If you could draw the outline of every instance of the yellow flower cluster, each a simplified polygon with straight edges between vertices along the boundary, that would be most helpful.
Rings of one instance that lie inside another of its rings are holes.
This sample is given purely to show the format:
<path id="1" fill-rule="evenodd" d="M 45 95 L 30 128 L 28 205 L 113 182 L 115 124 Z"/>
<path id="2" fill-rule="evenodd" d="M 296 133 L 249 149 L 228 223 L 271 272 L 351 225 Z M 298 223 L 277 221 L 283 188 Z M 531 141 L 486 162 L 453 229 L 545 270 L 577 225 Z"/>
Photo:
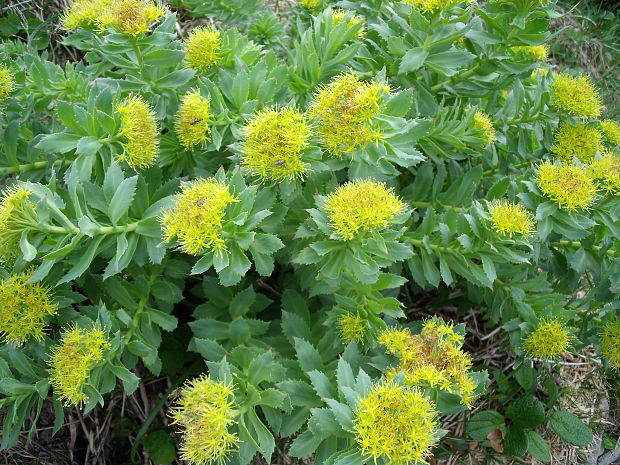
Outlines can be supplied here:
<path id="1" fill-rule="evenodd" d="M 539 67 L 534 69 L 531 74 L 531 78 L 533 79 L 537 77 L 539 74 L 541 77 L 545 77 L 547 76 L 549 72 L 547 69 Z"/>
<path id="2" fill-rule="evenodd" d="M 601 352 L 610 364 L 612 366 L 616 368 L 620 368 L 620 319 L 615 319 L 604 326 L 600 339 Z"/>
<path id="3" fill-rule="evenodd" d="M 378 339 L 379 343 L 385 345 L 388 353 L 395 355 L 399 360 L 399 364 L 387 373 L 388 378 L 392 378 L 402 371 L 407 385 L 437 387 L 460 396 L 462 404 L 470 406 L 475 398 L 474 392 L 477 386 L 475 382 L 468 372 L 472 365 L 472 358 L 462 350 L 463 336 L 455 332 L 452 325 L 438 319 L 425 321 L 421 333 L 415 336 L 407 329 L 388 329 L 382 332 Z"/>
<path id="4" fill-rule="evenodd" d="M 330 225 L 336 235 L 345 240 L 352 239 L 362 232 L 368 232 L 378 229 L 387 227 L 390 221 L 405 210 L 405 205 L 385 184 L 369 180 L 355 179 L 342 185 L 327 197 L 324 209 L 328 216 Z"/>
<path id="5" fill-rule="evenodd" d="M 303 177 L 305 169 L 310 165 L 302 161 L 303 151 L 308 147 L 311 134 L 310 127 L 303 116 L 290 107 L 284 107 L 279 109 L 267 108 L 257 113 L 246 123 L 242 130 L 243 138 L 242 148 L 243 152 L 242 164 L 246 167 L 255 175 L 266 180 L 280 181 L 286 179 L 292 180 Z"/>
<path id="6" fill-rule="evenodd" d="M 61 23 L 64 28 L 70 30 L 80 27 L 93 27 L 97 25 L 103 11 L 113 4 L 117 0 L 100 0 L 96 1 L 90 0 L 74 0 L 63 14 L 61 18 Z"/>
<path id="7" fill-rule="evenodd" d="M 620 157 L 611 151 L 605 151 L 601 158 L 591 163 L 589 167 L 594 178 L 600 181 L 602 188 L 610 192 L 615 193 L 620 192 Z"/>
<path id="8" fill-rule="evenodd" d="M 523 342 L 523 350 L 529 357 L 543 359 L 551 359 L 557 357 L 568 349 L 573 338 L 568 328 L 562 323 L 554 319 L 550 320 L 542 320 L 536 329 L 526 336 Z"/>
<path id="9" fill-rule="evenodd" d="M 27 282 L 32 273 L 11 276 L 7 279 L 0 282 L 0 331 L 3 335 L 3 339 L 18 346 L 23 344 L 30 339 L 41 340 L 46 317 L 56 314 L 58 307 L 53 301 L 50 289 L 37 282 Z"/>
<path id="10" fill-rule="evenodd" d="M 234 394 L 232 385 L 212 380 L 205 374 L 200 377 L 186 383 L 182 390 L 180 398 L 170 413 L 174 424 L 179 425 L 183 430 L 183 438 L 181 446 L 182 458 L 193 465 L 205 465 L 213 463 L 223 464 L 231 453 L 238 447 L 239 440 L 236 434 L 229 432 L 229 427 L 235 424 L 236 413 L 234 407 Z"/>
<path id="11" fill-rule="evenodd" d="M 617 121 L 609 120 L 604 120 L 600 123 L 603 134 L 606 140 L 613 144 L 620 145 L 620 125 Z"/>
<path id="12" fill-rule="evenodd" d="M 504 200 L 496 200 L 491 205 L 489 209 L 493 229 L 501 235 L 506 235 L 511 237 L 515 234 L 519 234 L 525 237 L 532 235 L 534 231 L 535 221 L 534 216 L 530 212 L 520 205 Z"/>
<path id="13" fill-rule="evenodd" d="M 74 0 L 62 16 L 61 21 L 63 27 L 70 30 L 80 27 L 96 27 L 101 31 L 109 27 L 116 31 L 136 36 L 147 32 L 151 24 L 165 14 L 165 10 L 153 0 Z"/>
<path id="14" fill-rule="evenodd" d="M 429 13 L 441 10 L 445 10 L 462 3 L 472 3 L 473 0 L 401 0 L 405 3 L 409 4 L 418 9 L 425 12 L 429 12 Z"/>
<path id="15" fill-rule="evenodd" d="M 554 138 L 554 142 L 551 148 L 552 151 L 565 162 L 572 162 L 574 156 L 583 163 L 587 163 L 593 160 L 596 153 L 603 151 L 601 132 L 595 127 L 583 124 L 578 124 L 574 126 L 567 123 L 562 123 Z"/>
<path id="16" fill-rule="evenodd" d="M 381 134 L 375 123 L 374 119 L 380 112 L 384 95 L 389 94 L 390 90 L 387 84 L 372 81 L 363 83 L 354 73 L 342 73 L 330 83 L 322 88 L 315 94 L 309 109 L 309 114 L 318 119 L 318 132 L 322 145 L 334 156 L 341 157 L 380 139 Z"/>
<path id="17" fill-rule="evenodd" d="M 197 27 L 191 31 L 186 41 L 185 46 L 186 51 L 185 62 L 186 66 L 197 71 L 204 72 L 208 71 L 213 65 L 220 61 L 222 57 L 221 53 L 222 51 L 221 36 L 220 32 L 210 25 L 205 27 Z"/>
<path id="18" fill-rule="evenodd" d="M 0 260 L 10 260 L 19 254 L 19 245 L 21 237 L 23 231 L 38 223 L 35 204 L 29 198 L 31 192 L 20 186 L 15 185 L 5 190 L 0 201 Z"/>
<path id="19" fill-rule="evenodd" d="M 525 60 L 529 60 L 543 62 L 547 60 L 549 51 L 548 47 L 545 45 L 540 45 L 536 46 L 515 46 L 510 48 L 511 52 L 517 57 Z"/>
<path id="20" fill-rule="evenodd" d="M 397 465 L 420 464 L 426 462 L 432 448 L 437 441 L 438 424 L 436 410 L 432 401 L 415 388 L 402 386 L 392 381 L 383 381 L 376 384 L 362 397 L 356 410 L 353 427 L 357 442 L 363 454 L 367 454 L 373 457 L 375 462 L 382 457 L 387 463 Z"/>
<path id="21" fill-rule="evenodd" d="M 564 73 L 554 74 L 554 81 L 552 85 L 552 99 L 553 103 L 558 109 L 581 116 L 589 118 L 595 118 L 599 117 L 602 111 L 602 100 L 597 90 L 588 77 L 584 76 L 580 76 L 576 78 Z"/>
<path id="22" fill-rule="evenodd" d="M 114 0 L 107 5 L 101 12 L 97 20 L 97 24 L 101 30 L 109 27 L 116 31 L 135 36 L 148 32 L 150 25 L 165 14 L 165 10 L 153 0 Z"/>
<path id="23" fill-rule="evenodd" d="M 341 339 L 347 343 L 352 341 L 359 342 L 363 341 L 366 330 L 366 322 L 359 314 L 345 313 L 346 314 L 339 315 L 337 319 L 337 327 L 339 331 Z"/>
<path id="24" fill-rule="evenodd" d="M 221 234 L 222 224 L 226 211 L 226 207 L 235 200 L 228 187 L 225 183 L 210 178 L 208 179 L 198 179 L 194 182 L 183 185 L 174 206 L 165 212 L 160 221 L 162 225 L 164 240 L 170 242 L 176 237 L 182 248 L 187 254 L 198 255 L 207 250 L 222 250 L 226 248 L 225 241 Z"/>
<path id="25" fill-rule="evenodd" d="M 493 126 L 492 122 L 489 116 L 484 112 L 480 110 L 476 110 L 474 114 L 473 121 L 473 125 L 475 129 L 482 132 L 485 146 L 493 143 L 496 138 L 496 131 Z"/>
<path id="26" fill-rule="evenodd" d="M 0 64 L 0 102 L 6 100 L 15 87 L 15 82 L 13 73 L 11 69 L 4 65 Z"/>
<path id="27" fill-rule="evenodd" d="M 210 140 L 210 130 L 209 123 L 212 116 L 210 112 L 210 101 L 201 96 L 199 92 L 188 92 L 182 97 L 179 109 L 176 115 L 175 128 L 178 137 L 181 144 L 185 149 L 189 150 L 198 145 L 203 144 Z"/>
<path id="28" fill-rule="evenodd" d="M 104 331 L 94 326 L 90 329 L 86 329 L 74 327 L 66 331 L 62 336 L 60 343 L 52 348 L 49 361 L 50 369 L 50 381 L 57 396 L 62 399 L 67 406 L 77 405 L 88 400 L 88 396 L 84 392 L 84 388 L 88 383 L 89 373 L 95 365 L 103 359 L 104 351 L 110 348 L 110 344 Z"/>
<path id="29" fill-rule="evenodd" d="M 322 1 L 323 0 L 300 0 L 300 3 L 306 8 L 312 10 L 317 8 L 321 5 Z"/>
<path id="30" fill-rule="evenodd" d="M 125 149 L 124 153 L 117 158 L 126 162 L 134 169 L 143 169 L 154 165 L 158 156 L 159 150 L 159 125 L 154 112 L 151 106 L 139 96 L 130 96 L 121 102 L 116 108 L 121 117 L 121 128 L 120 135 L 126 139 Z"/>
<path id="31" fill-rule="evenodd" d="M 597 189 L 592 172 L 589 168 L 581 166 L 564 164 L 554 164 L 547 161 L 538 166 L 537 177 L 537 183 L 543 194 L 557 202 L 560 207 L 572 212 L 578 208 L 587 209 L 595 202 L 597 195 Z"/>
<path id="32" fill-rule="evenodd" d="M 345 18 L 350 12 L 345 10 L 337 9 L 333 11 L 332 17 L 334 26 L 337 26 L 341 24 Z M 346 24 L 346 29 L 348 30 L 357 25 L 363 23 L 363 19 L 359 15 L 353 14 L 349 19 Z M 356 32 L 355 37 L 359 39 L 363 36 L 365 32 L 363 27 Z"/>

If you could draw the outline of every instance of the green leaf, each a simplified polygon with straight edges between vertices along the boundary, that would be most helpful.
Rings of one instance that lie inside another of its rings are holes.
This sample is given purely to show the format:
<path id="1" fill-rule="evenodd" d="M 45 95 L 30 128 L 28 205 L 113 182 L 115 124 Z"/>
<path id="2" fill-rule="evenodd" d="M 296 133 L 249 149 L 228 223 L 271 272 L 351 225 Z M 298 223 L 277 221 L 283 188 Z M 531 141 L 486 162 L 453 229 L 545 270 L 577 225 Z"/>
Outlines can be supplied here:
<path id="1" fill-rule="evenodd" d="M 44 137 L 37 143 L 36 147 L 46 152 L 55 153 L 65 153 L 77 148 L 78 142 L 82 137 L 78 135 L 65 133 L 56 133 Z"/>
<path id="2" fill-rule="evenodd" d="M 294 341 L 297 359 L 303 371 L 321 370 L 324 368 L 320 353 L 309 343 L 303 339 L 299 338 L 295 338 Z"/>
<path id="3" fill-rule="evenodd" d="M 398 70 L 399 74 L 403 74 L 414 71 L 420 68 L 424 63 L 429 54 L 428 52 L 421 47 L 416 47 L 407 51 L 403 57 L 400 65 Z"/>
<path id="4" fill-rule="evenodd" d="M 37 250 L 28 240 L 28 231 L 23 231 L 20 240 L 19 245 L 23 260 L 27 262 L 31 261 L 35 258 L 37 254 Z"/>
<path id="5" fill-rule="evenodd" d="M 593 440 L 592 430 L 576 416 L 570 412 L 562 411 L 555 411 L 550 418 L 551 425 L 560 438 L 576 446 L 583 447 L 589 445 Z"/>
<path id="6" fill-rule="evenodd" d="M 515 425 L 512 425 L 507 428 L 507 432 L 503 444 L 505 453 L 518 457 L 522 456 L 528 449 L 528 437 L 523 429 Z"/>
<path id="7" fill-rule="evenodd" d="M 79 139 L 76 148 L 76 152 L 80 154 L 87 155 L 92 155 L 96 154 L 103 144 L 99 140 L 96 136 L 86 136 Z"/>
<path id="8" fill-rule="evenodd" d="M 542 462 L 546 463 L 551 461 L 551 456 L 548 444 L 542 436 L 536 432 L 529 429 L 526 433 L 528 441 L 528 451 L 533 457 Z"/>
<path id="9" fill-rule="evenodd" d="M 167 331 L 172 331 L 177 328 L 178 321 L 176 317 L 155 309 L 149 308 L 147 313 L 151 321 L 152 321 L 156 324 L 162 328 Z"/>
<path id="10" fill-rule="evenodd" d="M 98 236 L 91 241 L 86 251 L 81 256 L 77 263 L 75 263 L 65 275 L 59 280 L 58 284 L 62 284 L 75 279 L 83 274 L 87 270 L 98 251 L 99 247 L 105 236 Z"/>
<path id="11" fill-rule="evenodd" d="M 323 439 L 315 436 L 310 430 L 306 430 L 294 440 L 289 450 L 289 454 L 294 457 L 300 458 L 304 458 L 308 457 L 314 453 L 323 440 Z"/>
<path id="12" fill-rule="evenodd" d="M 160 429 L 152 432 L 145 436 L 142 443 L 150 459 L 155 463 L 159 465 L 167 465 L 173 463 L 176 458 L 176 452 L 175 443 L 172 437 L 165 431 Z"/>
<path id="13" fill-rule="evenodd" d="M 476 441 L 482 441 L 486 440 L 489 433 L 496 429 L 501 429 L 504 427 L 505 419 L 501 414 L 495 411 L 490 410 L 476 413 L 468 421 L 466 429 L 468 434 Z"/>
<path id="14" fill-rule="evenodd" d="M 506 415 L 511 419 L 512 419 L 515 425 L 524 428 L 534 428 L 544 422 L 546 417 L 545 414 L 544 405 L 536 398 L 532 395 L 525 395 L 514 401 L 509 405 L 506 411 Z"/>
<path id="15" fill-rule="evenodd" d="M 122 216 L 126 214 L 134 198 L 138 177 L 137 175 L 130 178 L 124 179 L 117 188 L 111 200 L 108 210 L 108 214 L 113 225 L 117 225 Z"/>
<path id="16" fill-rule="evenodd" d="M 125 393 L 130 396 L 137 388 L 139 384 L 140 380 L 134 373 L 130 371 L 124 366 L 110 365 L 110 369 L 114 375 L 122 381 Z"/>
<path id="17" fill-rule="evenodd" d="M 161 78 L 156 82 L 156 86 L 160 88 L 174 88 L 181 87 L 194 77 L 195 71 L 187 68 L 174 71 L 167 75 Z"/>

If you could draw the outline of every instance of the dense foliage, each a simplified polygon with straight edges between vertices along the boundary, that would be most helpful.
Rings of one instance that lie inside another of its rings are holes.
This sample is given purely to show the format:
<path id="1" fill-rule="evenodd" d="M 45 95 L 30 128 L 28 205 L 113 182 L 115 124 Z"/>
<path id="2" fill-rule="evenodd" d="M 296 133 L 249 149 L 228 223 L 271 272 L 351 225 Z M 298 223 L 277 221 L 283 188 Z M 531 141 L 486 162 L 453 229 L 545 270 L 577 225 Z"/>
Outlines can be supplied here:
<path id="1" fill-rule="evenodd" d="M 294 5 L 265 4 L 259 0 L 172 0 L 168 6 L 152 0 L 74 0 L 59 20 L 63 28 L 62 44 L 77 60 L 56 60 L 37 31 L 27 41 L 7 40 L 0 45 L 0 289 L 0 405 L 3 409 L 2 448 L 13 447 L 24 427 L 34 430 L 43 407 L 53 405 L 56 433 L 63 425 L 65 408 L 91 411 L 117 390 L 132 394 L 142 383 L 136 372 L 170 376 L 172 398 L 167 432 L 178 434 L 178 454 L 191 464 L 248 464 L 261 455 L 268 464 L 280 453 L 326 465 L 415 464 L 445 453 L 455 442 L 441 427 L 442 417 L 473 409 L 493 379 L 500 411 L 481 410 L 468 418 L 466 438 L 505 453 L 550 461 L 549 449 L 537 428 L 548 424 L 563 440 L 581 447 L 592 442 L 592 430 L 572 413 L 558 409 L 554 362 L 565 352 L 593 344 L 609 366 L 620 367 L 620 151 L 620 125 L 601 118 L 605 105 L 588 76 L 554 72 L 546 62 L 554 4 L 539 0 L 495 0 L 480 3 L 455 0 L 301 1 Z M 488 373 L 462 348 L 467 329 L 457 318 L 472 307 L 480 309 L 487 329 L 497 330 L 513 364 L 511 370 Z M 146 449 L 156 463 L 170 463 L 171 438 Z M 153 414 L 136 437 L 135 449 L 155 420 Z M 421 298 L 434 317 L 415 314 Z M 459 309 L 449 320 L 440 310 L 447 304 Z"/>

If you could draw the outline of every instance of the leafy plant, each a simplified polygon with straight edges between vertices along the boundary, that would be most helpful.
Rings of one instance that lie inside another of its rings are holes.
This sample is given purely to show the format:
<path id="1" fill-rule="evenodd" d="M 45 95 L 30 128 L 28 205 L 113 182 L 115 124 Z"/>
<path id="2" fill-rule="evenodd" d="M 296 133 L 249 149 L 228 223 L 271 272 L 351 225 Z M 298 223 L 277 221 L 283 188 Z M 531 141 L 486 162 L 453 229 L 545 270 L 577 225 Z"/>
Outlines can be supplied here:
<path id="1" fill-rule="evenodd" d="M 0 45 L 0 173 L 4 179 L 0 202 L 0 295 L 5 306 L 0 312 L 0 405 L 5 411 L 1 447 L 14 447 L 25 424 L 33 432 L 43 408 L 51 404 L 55 413 L 54 434 L 62 427 L 65 407 L 92 411 L 115 391 L 131 395 L 141 384 L 140 373 L 171 376 L 169 423 L 155 419 L 168 400 L 164 395 L 137 434 L 131 455 L 141 447 L 159 464 L 173 461 L 171 432 L 178 433 L 180 457 L 192 463 L 249 464 L 259 455 L 270 464 L 280 452 L 326 465 L 424 463 L 437 446 L 455 442 L 441 426 L 442 416 L 466 412 L 489 393 L 488 374 L 465 350 L 467 328 L 440 311 L 447 301 L 462 310 L 479 307 L 486 329 L 497 328 L 504 348 L 514 359 L 513 372 L 494 371 L 496 410 L 479 410 L 470 416 L 465 429 L 470 440 L 514 456 L 528 454 L 545 463 L 552 459 L 541 430 L 551 427 L 563 441 L 582 447 L 593 442 L 591 427 L 555 404 L 560 390 L 550 374 L 562 353 L 595 343 L 612 366 L 617 366 L 620 259 L 620 130 L 613 120 L 600 120 L 604 103 L 588 77 L 554 72 L 546 61 L 554 4 L 539 0 L 496 0 L 480 5 L 468 1 L 438 0 L 311 2 L 269 8 L 262 2 L 204 2 L 177 0 L 166 6 L 151 0 L 73 1 L 61 18 L 64 45 L 83 59 L 55 62 L 31 30 L 27 42 L 7 41 Z M 421 298 L 434 318 L 414 314 Z M 2 24 L 9 29 L 17 27 L 11 15 Z M 209 26 L 180 18 L 210 19 Z"/>

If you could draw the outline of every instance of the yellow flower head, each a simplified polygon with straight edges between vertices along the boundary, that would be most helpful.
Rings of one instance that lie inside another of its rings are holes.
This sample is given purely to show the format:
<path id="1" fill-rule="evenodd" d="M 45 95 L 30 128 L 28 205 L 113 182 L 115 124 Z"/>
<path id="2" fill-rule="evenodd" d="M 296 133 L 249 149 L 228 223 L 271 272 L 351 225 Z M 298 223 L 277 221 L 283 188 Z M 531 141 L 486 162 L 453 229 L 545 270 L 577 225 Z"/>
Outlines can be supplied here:
<path id="1" fill-rule="evenodd" d="M 489 209 L 493 229 L 501 235 L 512 237 L 515 234 L 519 234 L 525 237 L 533 235 L 535 222 L 534 217 L 530 212 L 520 205 L 504 200 L 497 200 L 492 203 Z"/>
<path id="2" fill-rule="evenodd" d="M 17 256 L 20 250 L 19 245 L 22 233 L 30 227 L 38 224 L 35 204 L 29 198 L 31 192 L 20 186 L 13 186 L 5 190 L 0 201 L 0 260 L 9 260 Z"/>
<path id="3" fill-rule="evenodd" d="M 614 193 L 620 193 L 620 157 L 611 151 L 604 151 L 601 158 L 591 163 L 590 169 L 594 178 L 598 180 L 603 188 L 609 192 Z"/>
<path id="4" fill-rule="evenodd" d="M 135 36 L 148 32 L 150 25 L 165 14 L 165 10 L 153 0 L 113 0 L 101 11 L 96 21 L 101 31 L 108 27 L 116 31 Z"/>
<path id="5" fill-rule="evenodd" d="M 620 125 L 617 121 L 609 120 L 604 120 L 600 123 L 605 139 L 611 143 L 616 145 L 620 145 Z"/>
<path id="6" fill-rule="evenodd" d="M 100 0 L 96 1 L 90 0 L 74 0 L 63 14 L 61 18 L 61 23 L 64 28 L 70 30 L 76 29 L 79 27 L 93 27 L 97 25 L 102 13 L 117 0 Z"/>
<path id="7" fill-rule="evenodd" d="M 225 249 L 225 240 L 221 233 L 222 223 L 225 216 L 227 206 L 236 200 L 225 183 L 210 178 L 208 179 L 199 179 L 193 182 L 183 185 L 174 206 L 163 214 L 160 220 L 162 226 L 164 238 L 168 243 L 176 237 L 182 248 L 187 254 L 198 255 L 207 250 L 220 250 Z"/>
<path id="8" fill-rule="evenodd" d="M 367 232 L 387 227 L 390 221 L 405 210 L 405 205 L 385 184 L 369 180 L 354 179 L 342 185 L 327 197 L 324 209 L 327 214 L 334 233 L 344 240 L 350 240 L 360 233 Z"/>
<path id="9" fill-rule="evenodd" d="M 557 320 L 554 319 L 550 320 L 542 320 L 536 329 L 526 336 L 523 342 L 523 350 L 530 358 L 551 359 L 556 357 L 564 352 L 570 347 L 573 337 L 570 333 L 569 329 L 562 323 Z"/>
<path id="10" fill-rule="evenodd" d="M 560 207 L 572 212 L 578 208 L 587 209 L 595 202 L 597 195 L 597 187 L 590 169 L 582 166 L 564 164 L 560 165 L 551 163 L 547 161 L 538 166 L 537 179 L 537 183 L 543 194 L 557 202 Z"/>
<path id="11" fill-rule="evenodd" d="M 154 165 L 158 156 L 159 150 L 159 124 L 155 117 L 155 113 L 150 105 L 139 96 L 131 96 L 122 101 L 116 108 L 121 117 L 121 129 L 120 133 L 126 140 L 124 154 L 118 157 L 121 160 L 125 161 L 134 169 L 140 169 L 149 167 Z"/>
<path id="12" fill-rule="evenodd" d="M 595 118 L 599 117 L 602 111 L 602 100 L 597 90 L 588 77 L 584 76 L 580 76 L 576 78 L 564 73 L 558 74 L 554 74 L 554 81 L 552 85 L 552 101 L 557 108 L 564 111 L 589 118 Z"/>
<path id="13" fill-rule="evenodd" d="M 475 129 L 482 132 L 485 146 L 493 143 L 496 137 L 496 132 L 494 128 L 491 120 L 489 116 L 484 112 L 480 110 L 476 110 L 474 114 L 473 121 L 473 125 Z"/>
<path id="14" fill-rule="evenodd" d="M 616 368 L 620 368 L 620 319 L 615 319 L 604 326 L 600 339 L 601 352 L 610 364 L 612 366 Z"/>
<path id="15" fill-rule="evenodd" d="M 451 8 L 456 5 L 463 3 L 472 3 L 472 0 L 401 0 L 405 3 L 409 4 L 418 9 L 424 12 L 429 12 L 429 13 L 441 10 L 445 10 Z"/>
<path id="16" fill-rule="evenodd" d="M 334 26 L 340 25 L 345 18 L 349 11 L 344 10 L 340 9 L 333 10 L 332 18 Z M 359 24 L 363 23 L 363 19 L 358 15 L 353 14 L 347 22 L 346 27 L 347 30 L 351 29 Z M 355 37 L 359 39 L 363 36 L 365 32 L 363 27 L 356 32 Z"/>
<path id="17" fill-rule="evenodd" d="M 6 100 L 15 87 L 15 82 L 13 73 L 11 69 L 4 65 L 0 64 L 0 102 Z"/>
<path id="18" fill-rule="evenodd" d="M 547 45 L 543 45 L 533 46 L 515 46 L 510 48 L 512 53 L 519 58 L 526 60 L 536 61 L 543 62 L 547 60 L 549 51 Z"/>
<path id="19" fill-rule="evenodd" d="M 83 391 L 88 382 L 89 373 L 95 365 L 103 359 L 104 351 L 110 348 L 110 344 L 104 331 L 95 326 L 89 330 L 75 327 L 68 330 L 63 334 L 60 343 L 52 348 L 49 361 L 50 369 L 50 381 L 57 396 L 62 399 L 67 406 L 77 405 L 88 400 L 88 396 Z"/>
<path id="20" fill-rule="evenodd" d="M 536 78 L 538 76 L 545 77 L 547 76 L 549 72 L 547 69 L 538 67 L 540 68 L 536 68 L 532 71 L 531 76 L 532 79 Z"/>
<path id="21" fill-rule="evenodd" d="M 602 139 L 602 133 L 596 128 L 591 126 L 580 124 L 573 126 L 567 123 L 562 123 L 554 138 L 554 143 L 551 150 L 565 162 L 572 162 L 574 156 L 584 163 L 592 161 L 597 151 L 600 152 L 604 149 L 601 143 Z"/>
<path id="22" fill-rule="evenodd" d="M 414 335 L 407 329 L 388 328 L 379 335 L 378 342 L 387 347 L 387 352 L 399 358 L 399 364 L 387 373 L 388 379 L 392 378 L 402 371 L 407 385 L 437 387 L 460 396 L 462 403 L 469 406 L 475 398 L 476 383 L 468 372 L 472 365 L 472 358 L 462 350 L 463 336 L 455 331 L 452 325 L 440 319 L 434 319 L 424 322 L 422 330 L 419 335 Z"/>
<path id="23" fill-rule="evenodd" d="M 310 128 L 303 115 L 297 113 L 293 107 L 284 107 L 279 109 L 267 108 L 257 113 L 246 123 L 242 131 L 243 137 L 242 149 L 244 154 L 241 163 L 255 175 L 268 180 L 280 181 L 286 179 L 290 180 L 303 177 L 304 172 L 309 165 L 302 161 L 303 151 L 308 147 L 311 134 Z"/>
<path id="24" fill-rule="evenodd" d="M 209 123 L 212 116 L 210 112 L 210 101 L 201 96 L 199 92 L 188 92 L 182 98 L 180 107 L 176 115 L 175 128 L 178 137 L 181 144 L 184 148 L 189 150 L 210 140 L 210 130 Z"/>
<path id="25" fill-rule="evenodd" d="M 203 375 L 198 378 L 187 382 L 183 388 L 179 399 L 170 412 L 173 423 L 179 425 L 182 429 L 181 458 L 195 465 L 205 465 L 213 463 L 223 464 L 231 453 L 237 449 L 239 440 L 236 434 L 229 432 L 229 428 L 236 423 L 235 418 L 237 414 L 235 410 L 233 386 L 219 381 L 213 381 L 208 375 Z"/>
<path id="26" fill-rule="evenodd" d="M 374 119 L 380 112 L 384 96 L 389 94 L 390 90 L 387 84 L 373 81 L 363 82 L 353 73 L 343 73 L 335 78 L 332 82 L 322 88 L 316 93 L 310 106 L 309 113 L 312 117 L 318 118 L 318 133 L 322 144 L 332 155 L 340 157 L 381 139 L 382 135 L 376 124 Z"/>
<path id="27" fill-rule="evenodd" d="M 358 314 L 347 313 L 338 316 L 337 321 L 337 327 L 339 331 L 341 339 L 346 342 L 353 342 L 351 341 L 359 342 L 363 341 L 366 330 L 366 321 Z"/>
<path id="28" fill-rule="evenodd" d="M 321 5 L 322 1 L 323 0 L 300 0 L 301 5 L 308 9 L 313 10 L 317 8 Z"/>
<path id="29" fill-rule="evenodd" d="M 437 441 L 438 424 L 436 410 L 432 401 L 415 388 L 402 386 L 392 381 L 383 381 L 376 384 L 362 397 L 356 410 L 353 427 L 357 443 L 363 454 L 371 455 L 375 460 L 382 458 L 391 464 L 398 465 L 425 463 L 431 449 Z"/>
<path id="30" fill-rule="evenodd" d="M 185 46 L 187 53 L 185 57 L 185 62 L 188 67 L 197 71 L 204 72 L 208 71 L 208 69 L 221 60 L 222 54 L 221 33 L 211 26 L 194 28 L 190 33 L 186 41 Z"/>
<path id="31" fill-rule="evenodd" d="M 37 282 L 27 282 L 31 274 L 13 275 L 6 280 L 0 281 L 0 320 L 0 332 L 5 340 L 18 346 L 23 344 L 30 339 L 41 340 L 46 317 L 56 314 L 58 307 L 53 301 L 50 289 Z"/>

